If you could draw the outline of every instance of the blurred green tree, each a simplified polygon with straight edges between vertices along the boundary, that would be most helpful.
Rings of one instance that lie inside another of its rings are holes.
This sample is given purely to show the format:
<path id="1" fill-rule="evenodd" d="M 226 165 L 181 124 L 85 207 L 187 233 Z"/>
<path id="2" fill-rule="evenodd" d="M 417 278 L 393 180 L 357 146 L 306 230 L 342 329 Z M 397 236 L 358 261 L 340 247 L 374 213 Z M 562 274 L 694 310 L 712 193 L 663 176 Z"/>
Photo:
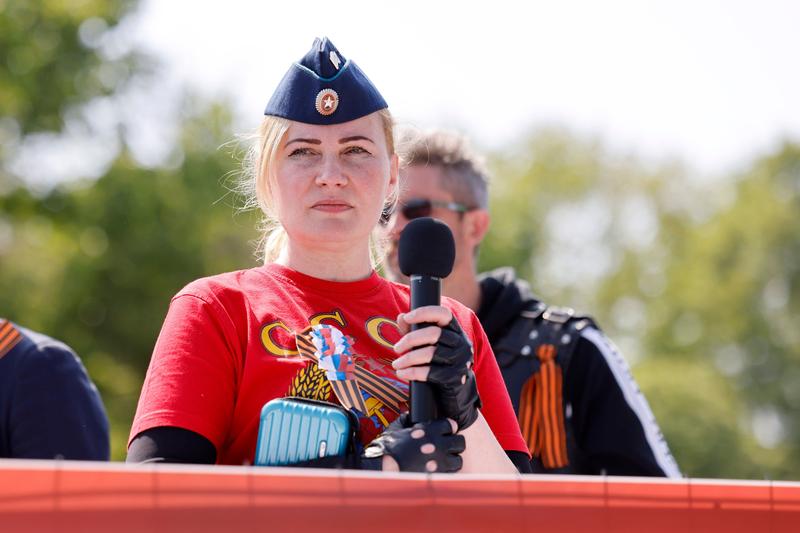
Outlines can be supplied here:
<path id="1" fill-rule="evenodd" d="M 122 459 L 130 425 L 149 356 L 171 296 L 187 282 L 203 275 L 254 265 L 249 239 L 255 239 L 253 217 L 238 214 L 226 180 L 238 165 L 229 150 L 219 148 L 232 138 L 231 117 L 227 106 L 203 104 L 185 95 L 181 112 L 175 114 L 180 134 L 160 164 L 144 166 L 129 150 L 122 105 L 111 105 L 115 127 L 100 132 L 91 122 L 96 102 L 121 97 L 135 84 L 145 85 L 156 64 L 129 47 L 122 37 L 126 17 L 134 12 L 138 2 L 125 0 L 35 1 L 12 0 L 0 3 L 0 147 L 0 311 L 2 315 L 66 341 L 80 354 L 104 398 L 112 425 L 112 458 Z M 100 164 L 100 179 L 74 177 L 54 187 L 32 187 L 14 163 L 15 157 L 35 139 L 46 140 L 37 150 L 48 151 L 58 140 L 72 136 L 77 131 L 112 147 L 107 164 Z"/>
<path id="2" fill-rule="evenodd" d="M 235 195 L 229 193 L 237 164 L 232 152 L 218 148 L 231 139 L 230 115 L 223 105 L 193 110 L 184 124 L 181 144 L 175 148 L 172 166 L 152 169 L 141 168 L 124 151 L 104 176 L 95 181 L 67 183 L 38 198 L 22 187 L 0 198 L 5 240 L 0 243 L 0 307 L 7 316 L 65 340 L 79 352 L 102 394 L 112 422 L 112 458 L 123 459 L 129 429 L 152 348 L 172 295 L 188 282 L 202 276 L 256 265 L 251 244 L 257 237 L 253 213 L 237 214 Z"/>
<path id="3" fill-rule="evenodd" d="M 595 139 L 579 139 L 562 129 L 544 129 L 533 132 L 519 145 L 490 159 L 495 178 L 491 186 L 492 227 L 481 251 L 481 269 L 512 264 L 548 302 L 576 307 L 593 314 L 629 359 L 683 470 L 691 476 L 798 478 L 800 455 L 792 443 L 797 441 L 798 376 L 798 252 L 798 194 L 800 179 L 797 146 L 787 145 L 777 153 L 756 162 L 752 170 L 735 179 L 698 180 L 674 161 L 648 165 L 632 157 L 615 155 Z"/>
<path id="4" fill-rule="evenodd" d="M 79 108 L 98 97 L 121 91 L 135 71 L 144 69 L 148 63 L 142 56 L 127 48 L 114 36 L 120 22 L 138 3 L 131 0 L 99 0 L 77 1 L 45 0 L 7 0 L 0 4 L 0 123 L 0 185 L 8 186 L 19 179 L 8 167 L 8 163 L 29 134 L 60 133 L 69 121 L 81 122 Z"/>
<path id="5" fill-rule="evenodd" d="M 750 169 L 732 182 L 723 205 L 711 216 L 695 225 L 685 238 L 668 242 L 670 260 L 665 266 L 663 296 L 652 303 L 645 338 L 647 350 L 669 358 L 700 361 L 727 377 L 744 404 L 737 417 L 740 424 L 756 441 L 750 443 L 750 454 L 758 469 L 748 472 L 762 477 L 796 479 L 800 470 L 800 422 L 796 416 L 800 404 L 800 231 L 800 146 L 786 143 L 773 154 L 757 160 Z M 706 409 L 706 404 L 698 397 L 697 409 Z"/>

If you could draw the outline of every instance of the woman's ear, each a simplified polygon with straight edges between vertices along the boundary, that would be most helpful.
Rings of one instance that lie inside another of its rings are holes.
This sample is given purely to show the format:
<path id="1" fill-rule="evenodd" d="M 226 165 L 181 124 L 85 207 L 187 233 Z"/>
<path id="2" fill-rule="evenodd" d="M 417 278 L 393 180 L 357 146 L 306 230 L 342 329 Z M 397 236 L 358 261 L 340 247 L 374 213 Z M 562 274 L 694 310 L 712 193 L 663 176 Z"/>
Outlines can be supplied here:
<path id="1" fill-rule="evenodd" d="M 390 167 L 389 190 L 392 191 L 397 191 L 398 184 L 399 178 L 399 157 L 395 152 L 390 159 Z M 394 192 L 391 194 L 395 194 Z"/>

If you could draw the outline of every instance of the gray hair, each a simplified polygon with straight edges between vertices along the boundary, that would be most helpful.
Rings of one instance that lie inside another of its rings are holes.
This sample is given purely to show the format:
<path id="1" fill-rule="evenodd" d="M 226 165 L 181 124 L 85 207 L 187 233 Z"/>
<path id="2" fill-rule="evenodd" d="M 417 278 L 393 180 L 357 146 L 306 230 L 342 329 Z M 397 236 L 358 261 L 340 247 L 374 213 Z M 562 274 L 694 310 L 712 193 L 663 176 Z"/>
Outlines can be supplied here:
<path id="1" fill-rule="evenodd" d="M 434 166 L 442 169 L 442 186 L 453 195 L 454 200 L 469 207 L 488 208 L 488 183 L 489 179 L 484 158 L 474 151 L 466 137 L 453 131 L 439 130 L 420 131 L 408 129 L 401 132 L 399 144 L 404 166 Z"/>

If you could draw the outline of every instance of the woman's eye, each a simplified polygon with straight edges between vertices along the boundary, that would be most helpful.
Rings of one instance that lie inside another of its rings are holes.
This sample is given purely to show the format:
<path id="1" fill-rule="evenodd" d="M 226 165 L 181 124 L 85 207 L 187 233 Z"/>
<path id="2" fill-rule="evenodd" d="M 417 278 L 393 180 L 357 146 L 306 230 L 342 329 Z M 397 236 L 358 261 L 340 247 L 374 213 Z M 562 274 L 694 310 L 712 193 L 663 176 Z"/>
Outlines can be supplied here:
<path id="1" fill-rule="evenodd" d="M 312 150 L 308 148 L 295 148 L 289 155 L 289 157 L 298 157 L 302 156 L 311 155 L 312 154 Z"/>
<path id="2" fill-rule="evenodd" d="M 370 154 L 367 150 L 360 146 L 350 146 L 352 147 L 348 147 L 345 151 L 346 154 Z"/>

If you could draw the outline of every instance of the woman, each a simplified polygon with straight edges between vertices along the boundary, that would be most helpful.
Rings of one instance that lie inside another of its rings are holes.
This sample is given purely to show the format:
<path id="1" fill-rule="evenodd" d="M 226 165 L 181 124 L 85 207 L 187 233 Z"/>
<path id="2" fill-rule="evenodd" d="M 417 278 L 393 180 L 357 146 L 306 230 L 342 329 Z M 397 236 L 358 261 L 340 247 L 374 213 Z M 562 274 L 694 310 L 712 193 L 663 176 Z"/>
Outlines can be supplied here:
<path id="1" fill-rule="evenodd" d="M 379 278 L 372 267 L 371 236 L 383 212 L 394 203 L 399 165 L 392 135 L 392 121 L 381 94 L 355 64 L 345 59 L 327 39 L 317 40 L 301 62 L 293 64 L 269 102 L 252 155 L 254 197 L 270 223 L 264 236 L 265 266 L 196 280 L 174 296 L 153 353 L 131 432 L 128 462 L 156 461 L 243 464 L 253 461 L 260 410 L 267 401 L 289 395 L 342 403 L 360 417 L 358 438 L 365 449 L 337 461 L 311 460 L 307 466 L 344 466 L 353 468 L 422 471 L 515 472 L 504 450 L 523 458 L 527 451 L 491 350 L 475 316 L 453 300 L 403 314 L 409 307 L 408 289 Z M 429 380 L 437 392 L 444 419 L 412 426 L 404 412 L 409 379 Z M 324 354 L 312 346 L 323 334 L 345 354 L 346 368 L 332 369 L 323 364 Z M 410 325 L 419 323 L 438 324 L 410 333 Z M 341 392 L 355 386 L 356 395 Z"/>

